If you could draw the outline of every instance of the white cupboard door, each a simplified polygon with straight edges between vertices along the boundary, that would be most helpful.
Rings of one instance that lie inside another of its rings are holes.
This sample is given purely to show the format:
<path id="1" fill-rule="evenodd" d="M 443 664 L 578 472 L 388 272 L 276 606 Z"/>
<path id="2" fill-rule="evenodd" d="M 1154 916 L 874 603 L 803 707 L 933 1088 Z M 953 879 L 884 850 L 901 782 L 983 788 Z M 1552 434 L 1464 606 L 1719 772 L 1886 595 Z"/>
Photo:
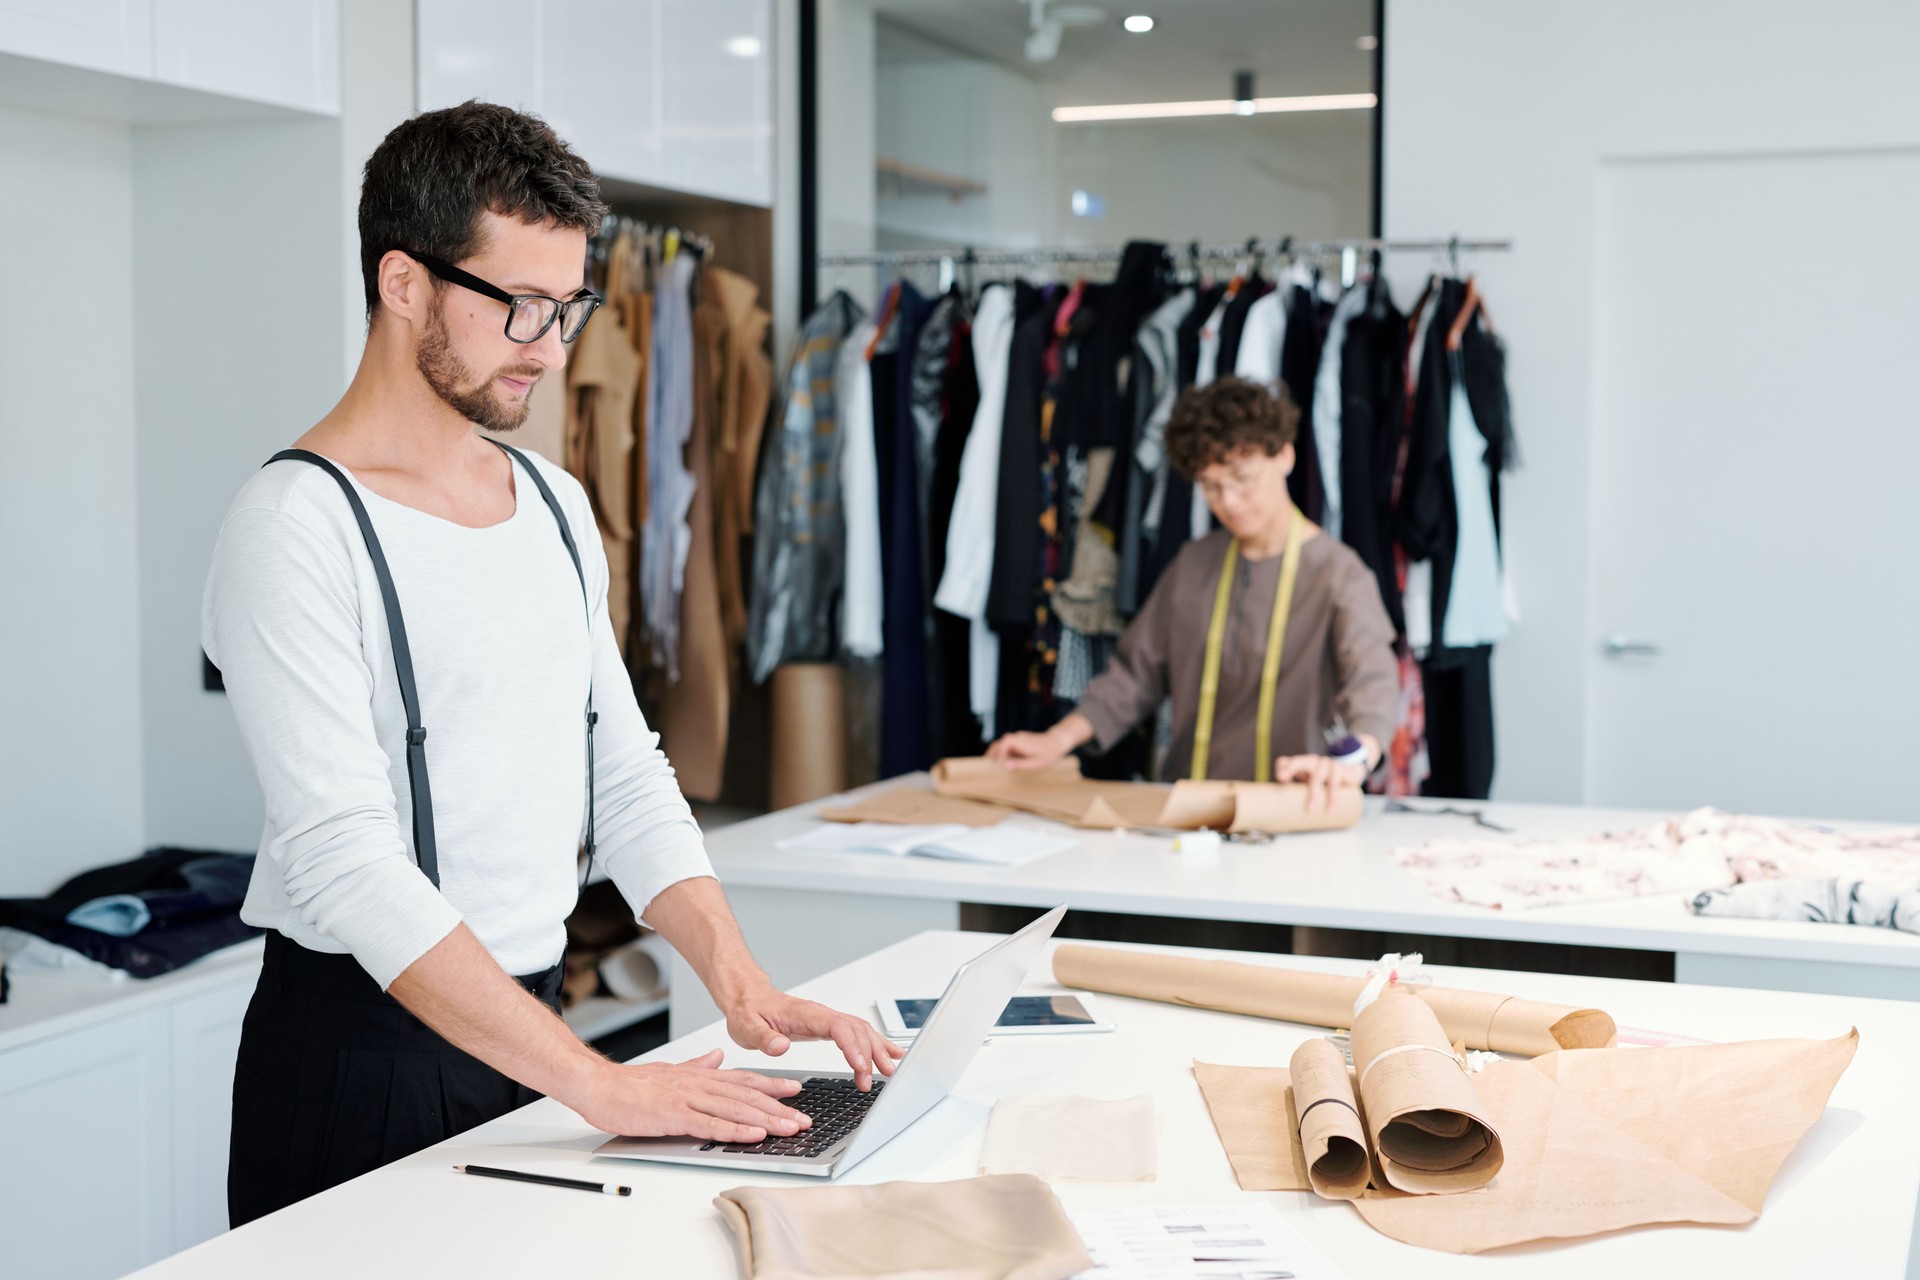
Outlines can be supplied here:
<path id="1" fill-rule="evenodd" d="M 438 110 L 475 99 L 537 112 L 541 110 L 541 50 L 544 24 L 541 14 L 559 0 L 417 0 L 417 106 L 420 111 Z"/>
<path id="2" fill-rule="evenodd" d="M 253 992 L 253 982 L 237 983 L 179 1002 L 172 1007 L 173 1140 L 174 1156 L 172 1219 L 174 1250 L 182 1250 L 224 1232 L 228 1226 L 226 1190 L 233 1081 L 242 1020 Z"/>
<path id="3" fill-rule="evenodd" d="M 602 176 L 667 186 L 659 139 L 662 82 L 659 73 L 661 8 L 673 0 L 546 0 L 543 48 L 544 111 L 553 128 Z"/>
<path id="4" fill-rule="evenodd" d="M 771 6 L 764 0 L 658 0 L 661 7 L 658 77 L 661 102 L 660 127 L 664 179 L 660 185 L 760 206 L 772 204 L 772 51 Z"/>
<path id="5" fill-rule="evenodd" d="M 171 1170 L 169 1118 L 171 1062 L 167 1046 L 168 1010 L 161 1009 L 43 1040 L 0 1055 L 0 1265 L 6 1276 L 101 1280 L 122 1276 L 171 1251 L 166 1189 Z"/>
<path id="6" fill-rule="evenodd" d="M 325 114 L 338 114 L 340 90 L 340 0 L 152 0 L 154 17 L 154 78 L 163 82 Z"/>
<path id="7" fill-rule="evenodd" d="M 1667 809 L 1706 805 L 1763 813 L 1908 821 L 1919 818 L 1909 719 L 1920 702 L 1920 676 L 1911 655 L 1920 616 L 1912 566 L 1920 559 L 1913 490 L 1920 452 L 1910 380 L 1920 248 L 1910 223 L 1920 200 L 1920 149 L 1610 161 L 1600 169 L 1594 386 L 1589 802 L 1599 805 Z M 1811 260 L 1799 245 L 1859 251 L 1845 268 Z"/>
<path id="8" fill-rule="evenodd" d="M 153 69 L 152 0 L 0 0 L 0 51 L 127 76 L 148 77 Z"/>

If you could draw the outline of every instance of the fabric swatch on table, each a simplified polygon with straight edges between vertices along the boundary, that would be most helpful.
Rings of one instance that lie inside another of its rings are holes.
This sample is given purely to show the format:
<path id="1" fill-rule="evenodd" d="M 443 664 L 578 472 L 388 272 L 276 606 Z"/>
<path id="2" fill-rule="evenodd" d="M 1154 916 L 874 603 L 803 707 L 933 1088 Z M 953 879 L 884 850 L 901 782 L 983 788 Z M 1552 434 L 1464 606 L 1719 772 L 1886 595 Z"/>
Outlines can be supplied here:
<path id="1" fill-rule="evenodd" d="M 1038 1178 L 1027 1175 L 1005 1175 L 936 1183 L 894 1182 L 880 1184 L 795 1187 L 740 1186 L 721 1193 L 714 1202 L 736 1239 L 744 1280 L 788 1280 L 909 1276 L 943 1280 L 1065 1280 L 1093 1267 L 1092 1260 L 1052 1190 Z"/>
<path id="2" fill-rule="evenodd" d="M 1151 1097 L 1141 1096 L 1115 1101 L 1075 1096 L 1006 1096 L 996 1101 L 987 1128 L 980 1159 L 982 1174 L 1032 1174 L 1042 1177 L 1117 1182 L 1152 1181 L 1157 1174 L 1158 1126 Z"/>
<path id="3" fill-rule="evenodd" d="M 1843 877 L 1810 877 L 1746 882 L 1729 888 L 1703 891 L 1688 900 L 1689 909 L 1696 915 L 1863 925 L 1920 933 L 1920 880 L 1899 884 L 1880 883 Z"/>

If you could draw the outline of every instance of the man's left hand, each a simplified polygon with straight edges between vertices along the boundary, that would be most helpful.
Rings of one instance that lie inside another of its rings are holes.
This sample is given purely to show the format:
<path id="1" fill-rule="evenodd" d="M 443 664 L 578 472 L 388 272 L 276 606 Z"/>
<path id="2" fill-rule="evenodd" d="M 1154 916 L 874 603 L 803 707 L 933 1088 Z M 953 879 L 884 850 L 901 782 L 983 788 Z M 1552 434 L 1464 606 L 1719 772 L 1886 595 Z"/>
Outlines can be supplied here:
<path id="1" fill-rule="evenodd" d="M 728 1035 L 740 1046 L 775 1056 L 784 1055 L 795 1040 L 832 1040 L 841 1050 L 854 1073 L 857 1087 L 864 1092 L 870 1088 L 875 1072 L 890 1077 L 905 1052 L 865 1020 L 833 1010 L 825 1005 L 786 994 L 769 987 L 738 1002 L 727 1014 Z"/>

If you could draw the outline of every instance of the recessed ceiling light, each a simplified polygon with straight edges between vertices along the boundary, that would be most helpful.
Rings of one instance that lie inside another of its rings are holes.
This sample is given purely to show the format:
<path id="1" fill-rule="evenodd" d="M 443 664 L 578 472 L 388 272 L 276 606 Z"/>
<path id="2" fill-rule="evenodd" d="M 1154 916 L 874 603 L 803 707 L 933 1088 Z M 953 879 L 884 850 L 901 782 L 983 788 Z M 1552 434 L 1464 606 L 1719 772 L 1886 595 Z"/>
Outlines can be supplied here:
<path id="1" fill-rule="evenodd" d="M 1356 45 L 1359 50 L 1372 52 L 1379 47 L 1379 38 L 1375 35 L 1368 35 L 1359 36 L 1356 41 Z"/>
<path id="2" fill-rule="evenodd" d="M 1123 25 L 1126 31 L 1136 34 L 1142 34 L 1152 31 L 1155 25 L 1155 20 L 1149 15 L 1132 15 L 1125 19 Z"/>
<path id="3" fill-rule="evenodd" d="M 737 36 L 726 41 L 725 49 L 730 55 L 741 58 L 755 58 L 762 52 L 762 42 L 755 36 Z"/>
<path id="4" fill-rule="evenodd" d="M 1056 123 L 1083 123 L 1125 120 L 1182 118 L 1239 114 L 1239 103 L 1232 99 L 1120 104 L 1054 108 L 1051 116 Z M 1356 94 L 1253 98 L 1254 112 L 1258 114 L 1339 110 L 1372 109 L 1378 104 L 1373 93 Z"/>

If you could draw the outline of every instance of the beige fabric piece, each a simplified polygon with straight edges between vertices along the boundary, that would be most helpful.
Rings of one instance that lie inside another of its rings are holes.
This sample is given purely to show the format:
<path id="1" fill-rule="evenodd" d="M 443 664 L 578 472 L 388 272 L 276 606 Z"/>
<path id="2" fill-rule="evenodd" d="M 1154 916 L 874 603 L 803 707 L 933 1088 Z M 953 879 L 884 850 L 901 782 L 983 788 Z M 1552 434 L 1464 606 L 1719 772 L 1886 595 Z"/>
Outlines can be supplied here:
<path id="1" fill-rule="evenodd" d="M 1351 1025 L 1353 1006 L 1366 982 L 1365 977 L 1311 972 L 1117 948 L 1066 944 L 1057 948 L 1053 959 L 1055 979 L 1066 986 L 1337 1029 Z M 1615 1043 L 1614 1019 L 1602 1012 L 1453 988 L 1413 986 L 1408 989 L 1431 1007 L 1450 1042 L 1459 1041 L 1467 1048 L 1536 1056 L 1564 1048 L 1603 1048 Z"/>
<path id="2" fill-rule="evenodd" d="M 1051 1188 L 1031 1175 L 1002 1175 L 939 1183 L 894 1182 L 867 1186 L 737 1187 L 721 1193 L 714 1202 L 736 1239 L 744 1280 L 853 1280 L 864 1277 L 897 1277 L 901 1280 L 1067 1280 L 1094 1265 Z"/>
<path id="3" fill-rule="evenodd" d="M 982 1174 L 1026 1173 L 1043 1177 L 1115 1182 L 1152 1181 L 1157 1173 L 1158 1125 L 1151 1097 L 1141 1096 L 1115 1101 L 1073 1096 L 1005 1096 L 996 1101 L 988 1124 L 979 1165 Z"/>
<path id="4" fill-rule="evenodd" d="M 1429 1196 L 1370 1190 L 1354 1207 L 1377 1231 L 1407 1243 L 1450 1252 L 1474 1253 L 1535 1240 L 1577 1238 L 1640 1225 L 1679 1222 L 1738 1225 L 1755 1219 L 1785 1158 L 1818 1119 L 1857 1048 L 1858 1032 L 1831 1040 L 1778 1040 L 1654 1050 L 1568 1050 L 1527 1062 L 1498 1062 L 1474 1077 L 1481 1101 L 1502 1134 L 1505 1162 L 1497 1178 L 1467 1195 Z M 1304 1158 L 1284 1119 L 1296 1105 L 1286 1069 L 1196 1065 L 1194 1071 L 1241 1188 L 1250 1191 L 1310 1189 Z"/>
<path id="5" fill-rule="evenodd" d="M 1365 1112 L 1367 1132 L 1386 1183 L 1399 1190 L 1419 1194 L 1455 1193 L 1484 1187 L 1500 1170 L 1503 1160 L 1501 1141 L 1462 1062 L 1456 1058 L 1432 1009 L 1403 988 L 1389 986 L 1353 1019 L 1351 1038 L 1359 1096 Z"/>
<path id="6" fill-rule="evenodd" d="M 931 771 L 935 791 L 940 794 L 1032 813 L 1088 829 L 1212 829 L 1239 832 L 1285 833 L 1348 828 L 1358 823 L 1364 808 L 1358 787 L 1337 787 L 1330 810 L 1308 812 L 1306 786 L 1297 784 L 1183 780 L 1172 785 L 1090 781 L 1081 777 L 1078 760 L 1071 756 L 1046 769 L 1014 771 L 983 757 L 941 759 Z"/>
<path id="7" fill-rule="evenodd" d="M 1112 532 L 1093 520 L 1110 480 L 1116 453 L 1112 447 L 1088 449 L 1086 491 L 1081 503 L 1082 514 L 1074 541 L 1074 551 L 1070 574 L 1055 590 L 1052 597 L 1054 611 L 1064 625 L 1088 635 L 1118 636 L 1126 629 L 1126 621 L 1116 609 L 1115 596 L 1120 562 Z"/>

